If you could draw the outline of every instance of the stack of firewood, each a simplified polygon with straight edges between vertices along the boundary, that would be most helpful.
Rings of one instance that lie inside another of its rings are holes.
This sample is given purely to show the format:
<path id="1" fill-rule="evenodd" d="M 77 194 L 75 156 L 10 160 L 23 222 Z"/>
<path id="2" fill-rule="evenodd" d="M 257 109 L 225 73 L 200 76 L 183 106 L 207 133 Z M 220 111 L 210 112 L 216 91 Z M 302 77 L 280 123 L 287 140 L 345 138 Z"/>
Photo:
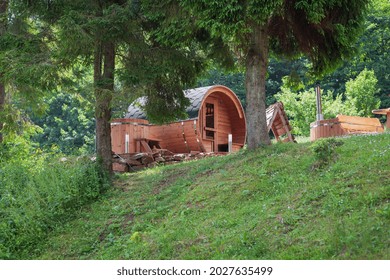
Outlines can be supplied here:
<path id="1" fill-rule="evenodd" d="M 159 165 L 163 165 L 172 164 L 180 162 L 185 161 L 196 159 L 200 159 L 206 157 L 214 156 L 217 154 L 211 153 L 205 153 L 196 151 L 186 154 L 176 154 L 166 149 L 153 149 L 153 153 L 137 153 L 119 154 L 113 153 L 113 170 L 119 172 L 128 172 L 141 170 L 145 168 L 155 167 Z"/>

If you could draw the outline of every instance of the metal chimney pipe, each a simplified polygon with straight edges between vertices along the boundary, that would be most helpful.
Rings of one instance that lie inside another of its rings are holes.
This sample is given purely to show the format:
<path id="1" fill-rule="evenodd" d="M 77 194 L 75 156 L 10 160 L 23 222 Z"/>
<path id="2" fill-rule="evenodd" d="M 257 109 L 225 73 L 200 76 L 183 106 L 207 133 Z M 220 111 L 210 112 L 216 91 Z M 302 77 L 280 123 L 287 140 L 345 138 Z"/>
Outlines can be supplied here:
<path id="1" fill-rule="evenodd" d="M 317 85 L 315 89 L 316 95 L 316 106 L 317 110 L 316 119 L 318 121 L 325 119 L 323 117 L 322 111 L 321 94 L 321 90 L 319 85 Z"/>

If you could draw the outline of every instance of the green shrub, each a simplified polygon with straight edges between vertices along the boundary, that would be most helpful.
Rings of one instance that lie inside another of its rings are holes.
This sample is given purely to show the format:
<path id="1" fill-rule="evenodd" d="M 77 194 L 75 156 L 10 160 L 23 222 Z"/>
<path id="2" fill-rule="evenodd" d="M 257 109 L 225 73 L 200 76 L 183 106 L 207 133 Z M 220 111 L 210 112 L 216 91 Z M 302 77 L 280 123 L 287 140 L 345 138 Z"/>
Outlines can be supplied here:
<path id="1" fill-rule="evenodd" d="M 65 221 L 73 217 L 78 209 L 90 201 L 97 198 L 109 185 L 108 179 L 99 169 L 97 164 L 88 158 L 74 158 L 63 161 L 50 155 L 35 151 L 21 142 L 18 147 L 17 142 L 1 145 L 0 150 L 2 157 L 0 163 L 0 259 L 23 259 L 31 257 L 31 253 L 39 249 L 39 243 L 43 241 L 48 232 Z"/>
<path id="2" fill-rule="evenodd" d="M 378 91 L 377 84 L 378 81 L 373 70 L 367 70 L 366 68 L 354 79 L 350 79 L 346 84 L 346 93 L 345 91 L 346 101 L 345 105 L 346 109 L 346 113 L 351 115 L 355 115 L 363 117 L 372 117 L 372 110 L 380 107 L 381 100 L 375 95 Z"/>
<path id="3" fill-rule="evenodd" d="M 310 146 L 310 147 L 313 152 L 316 159 L 317 160 L 314 166 L 317 167 L 322 167 L 330 163 L 335 158 L 337 154 L 336 155 L 335 149 L 343 144 L 343 142 L 334 138 L 322 138 L 317 140 Z"/>

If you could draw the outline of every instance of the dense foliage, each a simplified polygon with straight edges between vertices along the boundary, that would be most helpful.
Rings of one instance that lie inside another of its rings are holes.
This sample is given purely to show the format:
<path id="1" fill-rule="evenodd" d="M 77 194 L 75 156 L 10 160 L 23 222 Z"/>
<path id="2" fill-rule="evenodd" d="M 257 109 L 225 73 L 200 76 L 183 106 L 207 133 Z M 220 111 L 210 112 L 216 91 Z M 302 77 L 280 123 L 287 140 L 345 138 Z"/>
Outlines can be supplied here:
<path id="1" fill-rule="evenodd" d="M 208 30 L 213 36 L 220 37 L 231 45 L 237 57 L 245 68 L 245 76 L 247 124 L 247 145 L 249 149 L 254 149 L 260 146 L 270 144 L 266 119 L 266 79 L 269 60 L 270 55 L 293 58 L 304 55 L 311 61 L 311 73 L 317 76 L 333 70 L 345 59 L 351 58 L 356 48 L 355 42 L 361 33 L 369 1 L 363 0 L 350 2 L 338 1 L 298 1 L 292 0 L 256 1 L 252 0 L 244 1 L 209 1 L 203 0 L 201 1 L 181 1 L 181 6 L 193 14 L 197 25 Z"/>
<path id="2" fill-rule="evenodd" d="M 160 95 L 153 97 L 156 87 L 164 91 L 170 89 L 181 94 L 180 87 L 190 87 L 193 83 L 194 74 L 199 73 L 201 68 L 206 66 L 201 57 L 225 58 L 213 60 L 211 73 L 199 81 L 198 85 L 223 84 L 235 90 L 246 107 L 245 76 L 240 67 L 235 73 L 224 73 L 217 66 L 221 63 L 232 66 L 225 43 L 206 31 L 206 26 L 199 29 L 192 25 L 191 20 L 184 12 L 179 12 L 175 2 L 169 4 L 161 2 L 157 6 L 154 1 L 141 1 L 121 8 L 116 5 L 112 6 L 101 20 L 107 24 L 115 24 L 119 32 L 128 27 L 136 33 L 130 33 L 131 43 L 122 42 L 116 51 L 119 55 L 116 72 L 117 76 L 112 104 L 117 116 L 121 117 L 129 102 L 141 94 L 151 95 L 148 109 L 156 122 L 166 121 L 172 117 L 183 117 L 181 113 L 175 111 L 177 104 L 181 103 L 181 109 L 186 104 L 184 99 L 176 104 L 171 98 Z M 90 22 L 82 15 L 93 11 L 83 11 L 87 4 L 80 5 L 84 1 L 74 1 L 70 4 L 60 0 L 48 7 L 43 0 L 32 3 L 32 9 L 26 9 L 26 1 L 10 1 L 10 8 L 16 17 L 8 21 L 5 35 L 1 35 L 1 48 L 2 81 L 8 85 L 8 103 L 0 113 L 0 118 L 7 123 L 5 130 L 20 130 L 18 124 L 21 119 L 31 119 L 46 130 L 39 140 L 42 146 L 51 146 L 53 142 L 47 132 L 61 131 L 55 118 L 59 112 L 48 109 L 46 118 L 41 119 L 30 114 L 31 110 L 40 112 L 49 107 L 47 103 L 52 97 L 44 96 L 53 93 L 53 89 L 57 87 L 63 96 L 70 79 L 75 83 L 82 79 L 80 75 L 71 76 L 58 72 L 60 66 L 71 67 L 71 62 L 77 61 L 77 65 L 91 65 L 94 48 L 89 48 L 93 43 L 92 33 L 101 23 L 96 17 Z M 375 0 L 364 25 L 365 31 L 354 47 L 360 49 L 351 60 L 344 60 L 342 65 L 333 72 L 318 79 L 311 76 L 309 63 L 304 57 L 291 62 L 283 58 L 275 59 L 272 55 L 268 67 L 266 85 L 266 105 L 276 102 L 274 95 L 280 91 L 283 76 L 288 76 L 291 91 L 308 90 L 319 83 L 325 91 L 332 90 L 334 97 L 342 94 L 342 101 L 346 99 L 345 85 L 350 80 L 355 78 L 365 67 L 369 71 L 373 70 L 378 81 L 375 96 L 381 99 L 381 108 L 390 107 L 390 99 L 387 92 L 389 79 L 387 68 L 389 56 L 389 31 L 390 9 L 387 1 Z M 79 139 L 71 132 L 67 132 L 68 124 L 62 135 L 57 138 L 57 146 L 65 146 L 70 144 L 72 139 Z M 92 120 L 88 107 L 72 109 Z M 40 20 L 28 20 L 28 11 L 41 14 Z M 167 78 L 181 79 L 178 74 L 186 76 L 187 82 L 168 82 Z M 77 117 L 72 117 L 66 122 L 72 122 L 69 127 L 80 127 Z M 143 42 L 140 29 L 151 33 L 146 38 L 153 41 Z M 51 24 L 57 21 L 64 29 L 52 29 Z M 140 22 L 134 15 L 145 13 L 144 21 Z M 117 18 L 110 15 L 109 11 L 115 11 Z M 78 149 L 60 148 L 65 152 Z M 178 52 L 169 49 L 173 46 L 178 48 Z M 87 142 L 91 143 L 91 137 L 87 135 Z M 200 53 L 200 47 L 207 47 Z M 115 34 L 107 34 L 110 39 Z M 88 90 L 93 95 L 92 87 Z M 193 56 L 196 52 L 201 56 Z M 81 143 L 80 139 L 73 143 Z M 141 28 L 137 31 L 138 23 Z M 87 131 L 91 131 L 89 124 Z M 125 99 L 119 100 L 122 95 Z M 174 114 L 168 116 L 167 112 Z"/>
<path id="3" fill-rule="evenodd" d="M 0 259 L 25 259 L 30 257 L 36 245 L 42 242 L 49 232 L 74 216 L 77 211 L 86 203 L 98 197 L 109 185 L 106 175 L 99 171 L 98 165 L 89 158 L 60 158 L 56 155 L 45 153 L 32 147 L 30 142 L 22 137 L 17 137 L 11 142 L 6 142 L 0 145 Z"/>
<path id="4" fill-rule="evenodd" d="M 96 152 L 102 163 L 102 168 L 111 172 L 111 155 L 110 122 L 112 114 L 112 101 L 116 91 L 125 90 L 131 91 L 133 97 L 140 92 L 147 97 L 144 108 L 153 122 L 158 123 L 165 122 L 184 117 L 188 100 L 184 97 L 183 90 L 194 84 L 197 76 L 203 69 L 205 58 L 216 50 L 224 49 L 224 45 L 208 36 L 207 32 L 201 32 L 203 36 L 197 36 L 199 29 L 192 22 L 189 15 L 180 10 L 176 1 L 163 1 L 157 4 L 153 1 L 108 0 L 68 1 L 53 1 L 48 4 L 46 0 L 28 2 L 13 0 L 11 1 L 28 11 L 29 15 L 51 31 L 53 35 L 48 41 L 52 49 L 52 54 L 58 59 L 61 67 L 71 67 L 75 64 L 82 63 L 93 70 L 93 90 L 95 102 L 96 142 Z M 207 44 L 203 52 L 198 52 L 202 44 Z"/>
<path id="5" fill-rule="evenodd" d="M 389 89 L 390 3 L 385 0 L 373 0 L 362 37 L 358 37 L 367 1 L 299 1 L 295 0 L 249 1 L 96 0 L 50 1 L 1 0 L 0 5 L 0 259 L 19 259 L 52 255 L 51 251 L 41 255 L 47 237 L 80 213 L 85 205 L 99 198 L 111 183 L 103 169 L 111 171 L 110 119 L 113 115 L 112 109 L 118 111 L 140 95 L 146 95 L 148 100 L 144 108 L 153 122 L 160 123 L 184 117 L 186 101 L 182 90 L 193 86 L 201 73 L 210 68 L 209 75 L 198 81 L 200 85 L 223 84 L 232 88 L 244 102 L 251 124 L 250 133 L 256 136 L 261 125 L 254 116 L 277 99 L 284 102 L 296 134 L 307 135 L 310 122 L 315 119 L 314 85 L 320 83 L 323 93 L 324 116 L 329 119 L 339 113 L 367 116 L 372 109 L 390 107 Z M 312 145 L 313 155 L 307 147 L 277 145 L 253 152 L 242 152 L 227 158 L 191 163 L 176 170 L 170 167 L 129 176 L 131 181 L 125 188 L 132 193 L 123 200 L 123 190 L 112 189 L 109 194 L 120 198 L 93 206 L 102 211 L 90 216 L 108 218 L 99 225 L 82 223 L 68 235 L 83 233 L 66 257 L 130 258 L 292 258 L 364 258 L 388 258 L 385 221 L 389 218 L 388 196 L 388 134 L 377 138 L 351 139 L 341 147 L 328 140 Z M 93 152 L 96 138 L 98 161 L 92 161 L 90 156 L 73 157 Z M 234 73 L 221 73 L 220 66 L 230 68 L 239 65 Z M 322 160 L 324 169 L 313 170 L 313 164 Z M 323 76 L 313 75 L 325 70 L 336 70 Z M 327 224 L 326 229 L 317 227 L 313 233 L 312 225 Z M 268 134 L 264 134 L 264 143 L 269 143 Z M 340 154 L 340 163 L 331 161 Z"/>
<path id="6" fill-rule="evenodd" d="M 31 120 L 42 129 L 41 133 L 34 135 L 33 140 L 39 143 L 42 149 L 49 150 L 54 146 L 58 148 L 59 152 L 66 154 L 91 154 L 94 152 L 95 138 L 95 123 L 93 109 L 93 105 L 81 95 L 76 95 L 60 93 L 50 98 L 47 102 L 48 108 L 44 117 L 36 116 Z"/>
<path id="7" fill-rule="evenodd" d="M 346 90 L 345 95 L 346 101 L 346 105 L 350 115 L 355 115 L 363 117 L 368 117 L 372 115 L 372 110 L 380 107 L 381 100 L 375 96 L 378 93 L 377 84 L 378 81 L 375 75 L 374 71 L 369 71 L 365 69 L 353 80 L 349 80 L 346 84 Z"/>

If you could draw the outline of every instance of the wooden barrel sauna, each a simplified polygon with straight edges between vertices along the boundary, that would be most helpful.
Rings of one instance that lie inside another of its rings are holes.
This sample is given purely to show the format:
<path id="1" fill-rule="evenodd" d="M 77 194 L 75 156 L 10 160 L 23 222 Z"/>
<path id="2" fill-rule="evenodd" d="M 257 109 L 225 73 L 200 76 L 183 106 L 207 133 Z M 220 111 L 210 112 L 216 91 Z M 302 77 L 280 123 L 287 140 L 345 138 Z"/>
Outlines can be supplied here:
<path id="1" fill-rule="evenodd" d="M 130 105 L 127 113 L 125 119 L 117 119 L 112 121 L 112 148 L 115 153 L 149 152 L 154 147 L 170 150 L 175 153 L 188 153 L 192 151 L 209 152 L 225 152 L 238 150 L 244 146 L 246 139 L 246 121 L 244 111 L 239 99 L 231 89 L 221 85 L 197 88 L 184 91 L 185 95 L 189 100 L 191 104 L 186 109 L 189 118 L 163 125 L 154 125 L 147 122 L 147 115 L 137 105 L 140 101 L 135 102 Z"/>

